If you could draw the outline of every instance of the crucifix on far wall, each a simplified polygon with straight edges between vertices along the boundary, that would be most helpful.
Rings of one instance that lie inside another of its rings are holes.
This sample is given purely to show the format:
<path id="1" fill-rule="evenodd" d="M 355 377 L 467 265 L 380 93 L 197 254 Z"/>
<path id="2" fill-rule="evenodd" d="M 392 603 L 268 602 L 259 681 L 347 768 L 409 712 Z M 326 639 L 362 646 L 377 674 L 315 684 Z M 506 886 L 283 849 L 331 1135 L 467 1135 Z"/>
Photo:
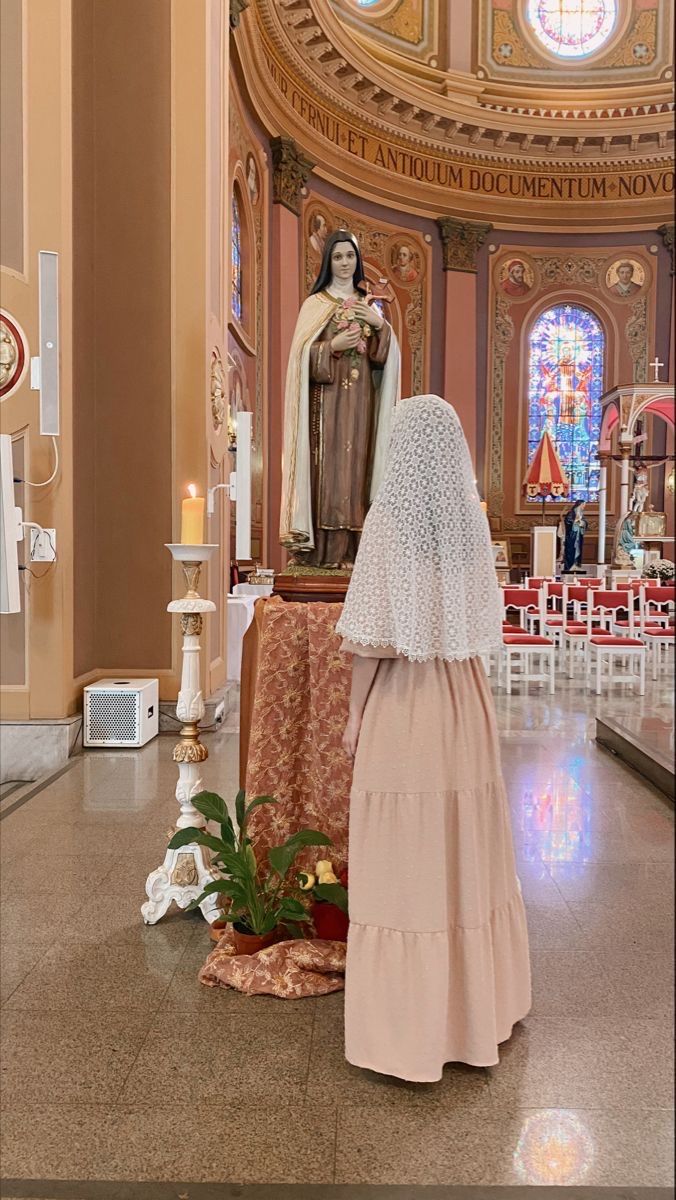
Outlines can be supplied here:
<path id="1" fill-rule="evenodd" d="M 659 369 L 665 364 L 660 361 L 656 355 L 655 359 L 651 363 L 647 364 L 652 368 L 654 372 L 654 376 L 653 383 L 657 383 L 661 382 L 659 379 Z"/>

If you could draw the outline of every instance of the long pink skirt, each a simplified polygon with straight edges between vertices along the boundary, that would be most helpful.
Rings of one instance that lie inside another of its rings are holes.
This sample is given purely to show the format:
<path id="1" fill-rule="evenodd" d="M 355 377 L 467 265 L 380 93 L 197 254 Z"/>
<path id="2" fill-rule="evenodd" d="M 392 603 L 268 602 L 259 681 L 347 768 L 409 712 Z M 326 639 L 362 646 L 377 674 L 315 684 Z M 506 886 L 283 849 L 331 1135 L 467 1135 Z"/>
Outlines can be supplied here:
<path id="1" fill-rule="evenodd" d="M 354 1065 L 413 1081 L 439 1081 L 444 1063 L 456 1061 L 484 1067 L 498 1063 L 498 1044 L 509 1038 L 514 1024 L 528 1013 L 531 1001 L 530 966 L 525 912 L 515 865 L 509 811 L 502 777 L 493 702 L 481 660 L 413 662 L 398 657 L 380 661 L 364 715 L 356 758 L 350 807 L 349 852 L 350 927 L 347 948 L 345 1014 L 346 1058 Z"/>

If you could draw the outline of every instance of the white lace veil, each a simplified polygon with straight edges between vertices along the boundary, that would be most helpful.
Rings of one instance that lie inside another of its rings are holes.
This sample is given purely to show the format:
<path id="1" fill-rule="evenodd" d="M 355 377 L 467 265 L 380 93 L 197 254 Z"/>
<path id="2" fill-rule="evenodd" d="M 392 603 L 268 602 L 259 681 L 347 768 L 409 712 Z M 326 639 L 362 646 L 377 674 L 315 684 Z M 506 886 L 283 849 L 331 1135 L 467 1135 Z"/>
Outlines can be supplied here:
<path id="1" fill-rule="evenodd" d="M 424 661 L 437 657 L 449 660 L 466 659 L 501 647 L 501 606 L 487 519 L 481 507 L 467 442 L 455 410 L 439 396 L 423 395 L 401 401 L 395 410 L 390 447 L 383 480 L 366 519 L 353 573 L 337 632 L 348 640 L 361 645 L 391 646 L 411 660 Z"/>

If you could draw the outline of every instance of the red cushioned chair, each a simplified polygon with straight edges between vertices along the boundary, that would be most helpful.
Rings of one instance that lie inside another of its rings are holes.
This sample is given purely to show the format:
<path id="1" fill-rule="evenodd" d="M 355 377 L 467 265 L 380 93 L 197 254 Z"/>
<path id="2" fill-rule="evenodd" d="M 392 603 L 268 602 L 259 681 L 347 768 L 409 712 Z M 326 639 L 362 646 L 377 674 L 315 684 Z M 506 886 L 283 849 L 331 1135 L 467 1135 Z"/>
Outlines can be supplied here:
<path id="1" fill-rule="evenodd" d="M 603 682 L 631 682 L 635 689 L 637 682 L 640 696 L 645 694 L 645 673 L 646 647 L 640 637 L 635 636 L 633 598 L 629 590 L 599 590 L 589 592 L 587 607 L 586 670 L 587 687 L 591 686 L 593 673 L 595 694 L 601 695 Z M 627 611 L 629 623 L 628 632 L 625 636 L 594 628 L 593 619 L 608 614 L 611 618 L 621 611 Z M 618 662 L 626 668 L 621 673 L 614 670 Z M 638 674 L 633 670 L 634 664 L 638 665 Z"/>
<path id="2" fill-rule="evenodd" d="M 559 637 L 562 669 L 566 670 L 567 677 L 573 679 L 578 661 L 586 672 L 587 652 L 587 641 L 589 634 L 588 618 L 591 619 L 595 632 L 608 631 L 612 620 L 612 614 L 599 614 L 589 608 L 589 598 L 598 592 L 598 588 L 591 589 L 586 585 L 567 585 L 563 609 L 564 619 Z M 587 615 L 583 619 L 579 614 L 583 607 Z M 568 606 L 572 606 L 573 617 L 568 616 Z"/>
<path id="3" fill-rule="evenodd" d="M 643 640 L 650 655 L 652 680 L 657 680 L 660 669 L 668 664 L 669 648 L 674 645 L 674 609 L 676 601 L 676 587 L 646 586 L 641 589 L 639 598 L 640 612 L 639 635 Z"/>
<path id="4" fill-rule="evenodd" d="M 634 635 L 638 634 L 640 627 L 640 594 L 646 582 L 641 579 L 634 579 L 625 584 L 619 584 L 617 590 L 628 590 L 633 609 L 632 619 L 634 631 Z M 630 620 L 628 615 L 614 619 L 612 623 L 612 631 L 619 635 L 625 636 L 629 635 Z"/>
<path id="5" fill-rule="evenodd" d="M 556 618 L 560 614 L 559 610 L 561 605 L 565 584 L 553 580 L 545 579 L 540 582 L 534 579 L 531 586 L 538 584 L 538 590 L 543 592 L 545 620 L 541 624 L 539 613 L 527 612 L 525 616 L 525 625 L 529 632 L 533 633 L 548 634 L 547 624 L 550 618 Z"/>
<path id="6" fill-rule="evenodd" d="M 602 588 L 605 582 L 603 578 L 591 578 L 585 579 L 584 583 L 579 585 L 580 591 L 585 594 L 573 601 L 573 621 L 583 620 L 585 616 L 587 607 L 587 594 L 590 589 L 594 590 Z M 578 585 L 569 585 L 569 596 L 571 591 L 577 591 Z"/>
<path id="7" fill-rule="evenodd" d="M 498 685 L 502 687 L 502 671 L 506 669 L 506 693 L 511 695 L 513 680 L 548 684 L 551 695 L 555 690 L 555 665 L 554 661 L 555 647 L 550 638 L 527 632 L 523 625 L 528 613 L 538 614 L 541 624 L 544 617 L 544 594 L 542 590 L 522 588 L 504 588 L 503 593 L 503 650 L 498 662 Z M 508 626 L 506 619 L 508 609 L 514 609 L 519 614 L 520 626 Z"/>
<path id="8" fill-rule="evenodd" d="M 567 585 L 557 581 L 549 581 L 543 584 L 545 605 L 545 618 L 540 632 L 552 639 L 556 647 L 560 651 L 562 630 L 566 620 L 567 603 L 566 599 Z"/>

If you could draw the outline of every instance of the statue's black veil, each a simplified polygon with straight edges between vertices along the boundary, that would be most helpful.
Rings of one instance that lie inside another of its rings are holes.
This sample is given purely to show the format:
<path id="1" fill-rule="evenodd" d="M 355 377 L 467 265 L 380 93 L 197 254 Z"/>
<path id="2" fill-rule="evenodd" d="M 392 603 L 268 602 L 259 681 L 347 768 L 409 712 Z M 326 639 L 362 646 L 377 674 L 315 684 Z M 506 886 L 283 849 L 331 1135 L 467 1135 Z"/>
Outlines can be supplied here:
<path id="1" fill-rule="evenodd" d="M 353 282 L 356 289 L 364 281 L 364 273 L 362 260 L 358 242 L 355 236 L 346 230 L 336 230 L 327 239 L 324 247 L 321 265 L 316 279 L 309 294 L 316 294 L 326 289 L 331 283 L 332 278 L 331 259 L 332 251 L 336 244 L 348 241 L 354 246 L 356 253 L 356 265 Z"/>

